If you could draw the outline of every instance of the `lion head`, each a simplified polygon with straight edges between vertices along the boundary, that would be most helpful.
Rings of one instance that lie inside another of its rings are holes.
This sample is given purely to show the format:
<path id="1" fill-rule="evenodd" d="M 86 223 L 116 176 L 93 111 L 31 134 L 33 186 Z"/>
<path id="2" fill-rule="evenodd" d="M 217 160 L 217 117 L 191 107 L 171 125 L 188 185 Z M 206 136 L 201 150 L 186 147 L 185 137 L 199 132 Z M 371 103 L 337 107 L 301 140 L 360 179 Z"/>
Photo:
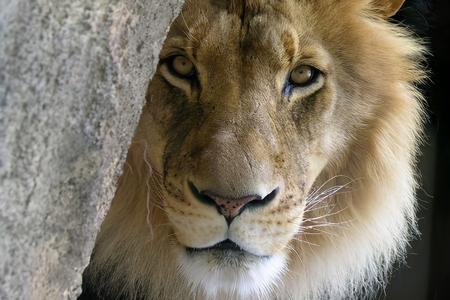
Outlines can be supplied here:
<path id="1" fill-rule="evenodd" d="M 392 262 L 401 255 L 415 221 L 414 178 L 414 163 L 421 126 L 422 113 L 420 95 L 413 86 L 424 76 L 418 67 L 424 49 L 403 29 L 385 20 L 397 11 L 403 1 L 297 0 L 189 0 L 172 26 L 161 52 L 157 73 L 149 84 L 147 99 L 115 198 L 98 237 L 91 264 L 86 272 L 98 290 L 110 290 L 112 294 L 153 299 L 303 299 L 356 297 L 358 291 L 367 291 L 384 277 Z"/>

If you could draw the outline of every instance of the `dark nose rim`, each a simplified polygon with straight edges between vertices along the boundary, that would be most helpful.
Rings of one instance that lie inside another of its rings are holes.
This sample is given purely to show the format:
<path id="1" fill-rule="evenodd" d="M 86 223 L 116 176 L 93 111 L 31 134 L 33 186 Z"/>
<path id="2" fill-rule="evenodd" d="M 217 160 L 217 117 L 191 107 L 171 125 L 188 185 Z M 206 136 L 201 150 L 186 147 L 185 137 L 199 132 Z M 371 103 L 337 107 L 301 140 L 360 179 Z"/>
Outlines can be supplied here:
<path id="1" fill-rule="evenodd" d="M 242 207 L 237 215 L 231 218 L 226 218 L 229 225 L 233 219 L 241 214 L 244 210 L 252 208 L 262 207 L 270 202 L 275 199 L 279 192 L 279 187 L 277 187 L 262 199 L 260 195 L 254 195 L 256 201 L 252 201 L 246 204 Z M 188 186 L 191 192 L 196 199 L 205 204 L 216 207 L 218 211 L 222 216 L 220 209 L 212 198 L 207 196 L 205 193 L 212 194 L 208 191 L 199 191 L 194 184 L 190 181 L 188 181 Z"/>
<path id="2" fill-rule="evenodd" d="M 203 192 L 200 192 L 196 187 L 191 181 L 188 181 L 188 185 L 191 192 L 196 199 L 205 204 L 213 206 L 216 206 L 215 202 L 209 197 L 203 194 Z"/>

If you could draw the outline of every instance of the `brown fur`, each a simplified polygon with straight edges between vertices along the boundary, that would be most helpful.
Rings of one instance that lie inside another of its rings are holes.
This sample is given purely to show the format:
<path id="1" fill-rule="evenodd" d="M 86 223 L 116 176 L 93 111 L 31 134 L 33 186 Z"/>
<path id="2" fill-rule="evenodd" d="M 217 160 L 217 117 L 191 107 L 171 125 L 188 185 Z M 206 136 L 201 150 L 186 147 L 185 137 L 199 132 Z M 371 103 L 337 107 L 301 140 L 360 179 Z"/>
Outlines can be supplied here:
<path id="1" fill-rule="evenodd" d="M 198 248 L 213 245 L 227 227 L 215 209 L 195 200 L 186 187 L 187 180 L 193 181 L 203 189 L 212 189 L 221 196 L 236 197 L 252 193 L 258 184 L 270 190 L 279 185 L 281 192 L 270 204 L 256 210 L 244 211 L 232 224 L 233 237 L 245 249 L 257 255 L 286 257 L 286 270 L 254 296 L 263 299 L 305 299 L 357 297 L 356 291 L 367 290 L 385 274 L 392 262 L 402 254 L 415 221 L 414 164 L 423 116 L 421 98 L 414 85 L 425 77 L 419 66 L 424 49 L 403 29 L 388 23 L 385 18 L 395 13 L 403 1 L 297 0 L 256 0 L 248 1 L 230 0 L 225 8 L 220 1 L 193 0 L 186 3 L 182 13 L 173 25 L 162 51 L 160 68 L 150 84 L 147 101 L 112 205 L 99 234 L 91 264 L 86 273 L 97 290 L 109 290 L 116 295 L 140 296 L 146 299 L 199 299 L 211 297 L 227 299 L 245 298 L 238 288 L 210 290 L 199 282 L 194 282 L 179 270 L 185 246 Z M 283 92 L 287 73 L 300 63 L 312 65 L 323 71 L 324 76 L 314 90 L 300 90 L 287 97 Z M 193 61 L 199 73 L 199 82 L 191 84 L 177 80 L 164 69 L 164 59 L 174 53 L 184 55 Z M 339 192 L 319 200 L 321 192 L 337 186 Z M 210 256 L 211 269 L 222 263 Z M 251 259 L 242 264 L 247 268 L 253 267 Z"/>

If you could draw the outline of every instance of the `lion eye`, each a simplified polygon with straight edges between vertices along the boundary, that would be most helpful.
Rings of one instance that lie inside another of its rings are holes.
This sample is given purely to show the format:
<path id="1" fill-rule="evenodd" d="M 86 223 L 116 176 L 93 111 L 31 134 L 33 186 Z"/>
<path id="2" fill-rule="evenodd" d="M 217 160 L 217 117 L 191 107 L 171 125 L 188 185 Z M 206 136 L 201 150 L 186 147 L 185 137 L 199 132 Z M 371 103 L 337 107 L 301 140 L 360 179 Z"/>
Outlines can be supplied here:
<path id="1" fill-rule="evenodd" d="M 293 69 L 290 75 L 289 80 L 290 83 L 296 86 L 306 86 L 314 82 L 317 76 L 318 72 L 318 70 L 313 67 L 306 65 L 302 65 Z"/>
<path id="2" fill-rule="evenodd" d="M 180 55 L 173 57 L 169 64 L 170 68 L 174 74 L 175 75 L 179 77 L 186 78 L 190 77 L 194 74 L 195 70 L 194 65 L 189 59 L 184 56 Z"/>

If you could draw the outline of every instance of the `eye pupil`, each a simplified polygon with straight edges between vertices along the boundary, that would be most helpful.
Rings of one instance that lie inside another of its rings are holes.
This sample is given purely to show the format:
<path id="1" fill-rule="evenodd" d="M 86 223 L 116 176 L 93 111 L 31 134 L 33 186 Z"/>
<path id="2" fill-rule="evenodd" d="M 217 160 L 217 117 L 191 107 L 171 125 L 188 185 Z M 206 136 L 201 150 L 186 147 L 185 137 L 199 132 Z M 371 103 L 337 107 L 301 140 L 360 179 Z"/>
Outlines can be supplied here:
<path id="1" fill-rule="evenodd" d="M 171 63 L 171 67 L 172 69 L 176 74 L 177 75 L 181 77 L 188 77 L 192 75 L 194 71 L 194 66 L 192 62 L 190 60 L 183 56 L 179 55 L 174 57 Z"/>
<path id="2" fill-rule="evenodd" d="M 292 72 L 291 72 L 289 81 L 293 84 L 296 85 L 302 86 L 310 84 L 314 79 L 316 70 L 313 67 L 305 65 L 304 65 L 296 67 Z"/>

